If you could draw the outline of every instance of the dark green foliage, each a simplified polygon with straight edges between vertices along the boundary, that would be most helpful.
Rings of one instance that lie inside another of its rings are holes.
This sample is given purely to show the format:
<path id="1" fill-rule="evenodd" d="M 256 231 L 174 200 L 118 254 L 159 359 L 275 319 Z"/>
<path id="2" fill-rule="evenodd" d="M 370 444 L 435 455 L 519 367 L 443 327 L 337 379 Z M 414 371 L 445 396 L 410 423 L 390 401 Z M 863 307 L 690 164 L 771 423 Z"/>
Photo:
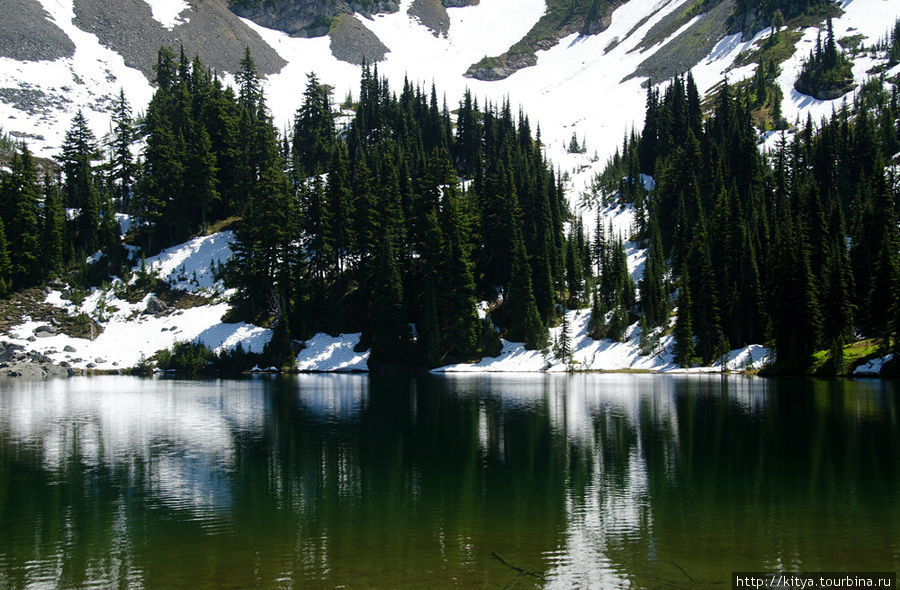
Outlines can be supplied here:
<path id="1" fill-rule="evenodd" d="M 131 111 L 130 107 L 124 96 L 124 89 L 120 89 L 120 94 L 115 104 L 112 118 L 114 127 L 111 145 L 110 179 L 115 185 L 114 195 L 120 211 L 130 211 L 133 186 L 136 169 L 131 150 L 135 136 Z"/>
<path id="2" fill-rule="evenodd" d="M 200 343 L 184 342 L 176 342 L 171 349 L 158 352 L 156 356 L 157 368 L 166 371 L 172 370 L 178 372 L 195 374 L 205 370 L 213 358 L 213 354 L 206 346 Z"/>
<path id="3" fill-rule="evenodd" d="M 335 127 L 328 90 L 319 81 L 315 74 L 311 73 L 307 75 L 307 85 L 303 95 L 303 102 L 295 117 L 292 145 L 293 166 L 298 178 L 303 178 L 327 171 L 335 147 Z"/>
<path id="4" fill-rule="evenodd" d="M 574 309 L 580 307 L 584 291 L 584 284 L 583 267 L 581 259 L 581 253 L 576 235 L 570 234 L 566 242 L 566 282 L 568 291 L 567 306 Z M 583 243 L 583 235 L 581 240 Z"/>
<path id="5" fill-rule="evenodd" d="M 679 313 L 675 328 L 679 362 L 710 361 L 725 350 L 767 340 L 777 349 L 779 370 L 801 374 L 809 365 L 811 354 L 822 346 L 838 350 L 858 334 L 886 342 L 895 337 L 898 245 L 894 180 L 889 180 L 882 154 L 898 150 L 894 98 L 877 82 L 865 85 L 856 103 L 839 111 L 817 128 L 810 119 L 799 128 L 795 138 L 764 157 L 758 151 L 750 114 L 758 97 L 724 83 L 713 100 L 711 113 L 703 126 L 691 116 L 691 83 L 689 79 L 671 83 L 662 97 L 651 86 L 647 98 L 647 123 L 641 136 L 631 135 L 597 181 L 602 191 L 619 190 L 624 201 L 632 201 L 638 215 L 647 218 L 648 260 L 641 286 L 641 309 L 649 326 L 658 318 L 653 304 L 668 297 L 657 298 L 657 282 L 646 279 L 659 273 L 656 260 L 670 260 L 679 270 Z M 614 306 L 611 276 L 615 276 L 615 250 L 608 245 L 608 232 L 597 232 L 594 251 L 603 272 L 599 281 L 601 301 Z M 635 158 L 644 172 L 655 172 L 656 191 L 643 204 L 633 200 L 615 179 L 627 178 Z M 840 62 L 838 51 L 827 40 L 821 51 Z M 837 372 L 841 371 L 839 354 L 834 355 Z"/>
<path id="6" fill-rule="evenodd" d="M 233 258 L 229 265 L 228 282 L 239 288 L 235 303 L 246 316 L 264 324 L 281 317 L 280 306 L 288 300 L 292 270 L 291 265 L 297 258 L 292 254 L 297 233 L 294 223 L 296 216 L 295 202 L 289 193 L 286 177 L 276 162 L 266 168 L 252 191 L 244 220 L 237 231 Z"/>
<path id="7" fill-rule="evenodd" d="M 41 267 L 38 210 L 40 187 L 37 181 L 32 157 L 27 148 L 23 146 L 18 153 L 14 154 L 10 167 L 12 172 L 0 179 L 0 212 L 5 223 L 6 237 L 11 268 L 10 273 L 11 286 L 16 289 L 36 284 L 42 276 Z"/>
<path id="8" fill-rule="evenodd" d="M 88 126 L 83 114 L 80 110 L 73 119 L 72 125 L 65 135 L 60 162 L 65 181 L 64 188 L 64 203 L 66 207 L 77 208 L 82 207 L 89 188 L 93 183 L 91 162 L 100 159 L 95 136 Z"/>
<path id="9" fill-rule="evenodd" d="M 526 259 L 525 250 L 521 238 L 517 235 L 514 242 L 512 267 L 510 281 L 504 305 L 509 324 L 507 338 L 513 341 L 524 342 L 526 349 L 535 350 L 544 349 L 547 345 L 547 332 L 541 321 L 534 298 L 531 281 L 530 272 Z"/>

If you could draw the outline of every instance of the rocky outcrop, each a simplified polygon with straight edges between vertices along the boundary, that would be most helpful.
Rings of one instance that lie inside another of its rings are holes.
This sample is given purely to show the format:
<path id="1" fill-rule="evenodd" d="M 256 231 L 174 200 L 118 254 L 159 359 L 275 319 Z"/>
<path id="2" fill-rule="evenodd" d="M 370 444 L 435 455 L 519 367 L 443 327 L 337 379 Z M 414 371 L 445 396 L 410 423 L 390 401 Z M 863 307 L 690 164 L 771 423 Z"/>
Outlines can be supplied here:
<path id="1" fill-rule="evenodd" d="M 190 0 L 191 8 L 182 14 L 184 22 L 169 30 L 154 19 L 148 3 L 143 0 L 117 0 L 114 11 L 107 0 L 74 0 L 75 24 L 80 28 L 96 35 L 102 44 L 122 55 L 127 65 L 141 70 L 149 79 L 153 79 L 153 66 L 156 62 L 159 47 L 164 44 L 177 49 L 182 45 L 189 60 L 198 54 L 206 65 L 217 71 L 236 72 L 245 49 L 249 47 L 260 74 L 265 75 L 278 72 L 286 63 L 259 35 L 228 10 L 226 0 Z"/>
<path id="2" fill-rule="evenodd" d="M 292 36 L 301 37 L 317 37 L 329 34 L 335 19 L 342 15 L 350 15 L 357 13 L 368 16 L 380 13 L 395 13 L 399 8 L 399 0 L 279 0 L 275 2 L 263 0 L 231 0 L 229 4 L 234 13 L 265 27 L 285 32 Z"/>
<path id="3" fill-rule="evenodd" d="M 0 378 L 42 379 L 56 377 L 67 377 L 76 373 L 73 369 L 56 364 L 46 355 L 33 351 L 25 351 L 22 346 L 4 341 L 0 343 Z"/>
<path id="4" fill-rule="evenodd" d="M 338 59 L 358 66 L 364 62 L 371 63 L 383 60 L 389 49 L 367 28 L 356 18 L 350 15 L 343 15 L 337 18 L 329 33 L 331 40 L 330 46 L 333 55 Z"/>

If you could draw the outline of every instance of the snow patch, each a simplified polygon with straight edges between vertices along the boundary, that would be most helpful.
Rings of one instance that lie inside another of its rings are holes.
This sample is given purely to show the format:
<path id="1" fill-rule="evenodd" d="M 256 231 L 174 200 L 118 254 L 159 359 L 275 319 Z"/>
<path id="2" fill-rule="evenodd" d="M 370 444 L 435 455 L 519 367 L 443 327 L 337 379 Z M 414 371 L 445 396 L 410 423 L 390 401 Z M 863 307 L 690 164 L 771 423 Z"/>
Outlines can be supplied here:
<path id="1" fill-rule="evenodd" d="M 729 371 L 756 370 L 760 369 L 774 360 L 774 350 L 757 344 L 753 344 L 739 349 L 733 350 L 728 353 L 714 363 L 713 367 L 721 370 L 724 363 L 724 368 Z"/>
<path id="2" fill-rule="evenodd" d="M 306 342 L 306 348 L 299 353 L 296 360 L 296 368 L 301 371 L 320 372 L 368 372 L 368 365 L 369 351 L 359 353 L 354 350 L 360 342 L 361 333 L 344 334 L 334 337 L 320 332 Z"/>
<path id="3" fill-rule="evenodd" d="M 894 354 L 892 353 L 881 357 L 872 359 L 854 369 L 853 374 L 856 375 L 879 375 L 884 365 L 894 358 Z"/>
<path id="4" fill-rule="evenodd" d="M 181 16 L 182 13 L 190 9 L 190 5 L 184 0 L 144 0 L 150 6 L 153 18 L 167 29 L 172 30 L 175 26 L 185 23 L 188 19 Z"/>
<path id="5" fill-rule="evenodd" d="M 166 281 L 175 289 L 181 289 L 191 292 L 206 289 L 224 290 L 224 286 L 214 275 L 213 268 L 227 263 L 231 258 L 233 253 L 231 247 L 234 235 L 230 229 L 222 232 L 196 238 L 182 244 L 171 247 L 152 257 L 145 259 L 146 270 Z M 131 270 L 137 273 L 140 269 L 140 263 Z"/>

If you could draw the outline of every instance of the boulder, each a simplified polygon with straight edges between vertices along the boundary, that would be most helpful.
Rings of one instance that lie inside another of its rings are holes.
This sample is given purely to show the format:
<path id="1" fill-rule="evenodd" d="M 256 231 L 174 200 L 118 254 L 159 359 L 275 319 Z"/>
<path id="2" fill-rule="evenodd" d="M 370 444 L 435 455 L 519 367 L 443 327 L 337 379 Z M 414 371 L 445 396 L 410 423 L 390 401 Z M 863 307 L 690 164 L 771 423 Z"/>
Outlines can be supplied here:
<path id="1" fill-rule="evenodd" d="M 169 309 L 167 305 L 157 297 L 152 295 L 148 298 L 146 307 L 144 313 L 148 315 L 158 315 L 164 313 Z"/>
<path id="2" fill-rule="evenodd" d="M 38 338 L 43 338 L 55 336 L 57 333 L 57 327 L 50 325 L 43 325 L 37 327 L 34 332 L 35 336 Z"/>

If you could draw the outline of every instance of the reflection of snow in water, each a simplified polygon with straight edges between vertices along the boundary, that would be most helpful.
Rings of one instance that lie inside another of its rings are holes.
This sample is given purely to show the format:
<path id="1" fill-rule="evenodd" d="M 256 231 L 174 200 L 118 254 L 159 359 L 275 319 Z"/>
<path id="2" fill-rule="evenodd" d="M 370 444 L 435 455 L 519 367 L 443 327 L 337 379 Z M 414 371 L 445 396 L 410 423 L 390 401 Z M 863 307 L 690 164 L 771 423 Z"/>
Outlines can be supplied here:
<path id="1" fill-rule="evenodd" d="M 368 401 L 369 379 L 366 375 L 320 374 L 302 374 L 297 376 L 297 388 L 301 404 L 318 418 L 322 420 L 357 420 Z"/>
<path id="2" fill-rule="evenodd" d="M 726 395 L 730 406 L 737 411 L 752 413 L 765 411 L 768 381 L 740 376 L 655 375 L 627 374 L 583 375 L 502 375 L 447 377 L 464 385 L 472 396 L 479 391 L 502 392 L 499 396 L 503 413 L 546 410 L 551 427 L 564 437 L 572 447 L 578 447 L 590 463 L 590 482 L 579 487 L 574 480 L 568 482 L 566 494 L 567 521 L 561 545 L 546 552 L 546 586 L 550 588 L 586 587 L 619 588 L 631 587 L 633 580 L 623 574 L 615 556 L 632 544 L 647 544 L 650 562 L 660 559 L 653 552 L 655 534 L 648 485 L 648 469 L 644 446 L 655 443 L 660 452 L 667 477 L 675 477 L 679 445 L 679 423 L 676 391 L 692 391 L 699 395 Z M 497 452 L 491 427 L 494 423 L 504 424 L 502 419 L 492 421 L 482 400 L 478 414 L 478 442 L 482 454 Z M 665 443 L 659 449 L 659 441 L 644 440 L 648 432 L 663 432 Z M 629 433 L 623 438 L 615 435 L 623 428 Z M 628 448 L 614 448 L 623 444 Z"/>
<path id="3" fill-rule="evenodd" d="M 234 435 L 239 431 L 253 432 L 261 429 L 265 419 L 264 384 L 257 382 L 229 382 L 227 386 L 210 387 L 210 382 L 144 380 L 118 377 L 95 377 L 43 382 L 11 383 L 0 402 L 0 428 L 8 431 L 12 437 L 41 450 L 42 463 L 49 471 L 64 471 L 73 460 L 90 469 L 103 465 L 126 470 L 130 479 L 136 478 L 135 463 L 144 463 L 149 473 L 151 490 L 166 506 L 192 511 L 199 517 L 226 506 L 231 502 L 227 474 L 234 466 Z"/>

